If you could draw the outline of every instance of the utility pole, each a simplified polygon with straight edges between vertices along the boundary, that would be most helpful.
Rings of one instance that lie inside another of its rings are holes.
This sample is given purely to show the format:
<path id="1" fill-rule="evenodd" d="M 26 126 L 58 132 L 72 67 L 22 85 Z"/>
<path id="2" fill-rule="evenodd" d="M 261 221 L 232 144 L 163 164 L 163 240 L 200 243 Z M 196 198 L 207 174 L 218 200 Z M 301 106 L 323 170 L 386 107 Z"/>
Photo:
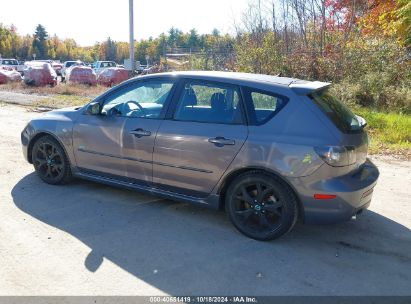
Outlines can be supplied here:
<path id="1" fill-rule="evenodd" d="M 131 64 L 132 74 L 134 74 L 135 68 L 134 48 L 134 11 L 133 4 L 134 0 L 129 0 L 129 35 L 130 33 L 129 42 L 129 52 Z"/>

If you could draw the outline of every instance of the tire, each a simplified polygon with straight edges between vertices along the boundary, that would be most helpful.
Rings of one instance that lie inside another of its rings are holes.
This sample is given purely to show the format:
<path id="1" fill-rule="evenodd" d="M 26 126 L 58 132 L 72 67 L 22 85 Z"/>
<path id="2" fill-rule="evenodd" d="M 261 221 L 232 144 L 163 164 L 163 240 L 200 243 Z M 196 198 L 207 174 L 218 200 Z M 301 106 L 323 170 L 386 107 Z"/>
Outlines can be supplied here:
<path id="1" fill-rule="evenodd" d="M 34 168 L 39 177 L 46 183 L 54 185 L 59 185 L 68 183 L 72 178 L 70 164 L 64 150 L 58 141 L 51 136 L 47 135 L 40 138 L 35 142 L 32 151 L 32 159 Z"/>
<path id="2" fill-rule="evenodd" d="M 231 183 L 227 190 L 225 198 L 225 208 L 229 218 L 235 227 L 243 234 L 251 238 L 262 241 L 266 241 L 276 239 L 292 230 L 298 218 L 298 205 L 296 196 L 290 187 L 280 179 L 272 175 L 257 171 L 251 171 L 240 175 Z"/>

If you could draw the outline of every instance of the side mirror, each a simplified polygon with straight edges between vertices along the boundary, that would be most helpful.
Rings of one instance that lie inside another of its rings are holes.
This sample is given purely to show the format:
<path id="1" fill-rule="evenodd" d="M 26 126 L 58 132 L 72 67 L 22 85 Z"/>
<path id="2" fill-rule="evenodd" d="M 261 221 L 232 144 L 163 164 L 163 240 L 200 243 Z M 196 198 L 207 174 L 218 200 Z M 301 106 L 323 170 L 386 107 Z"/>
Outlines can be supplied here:
<path id="1" fill-rule="evenodd" d="M 101 113 L 101 108 L 100 103 L 96 102 L 93 102 L 89 104 L 86 110 L 86 113 L 90 115 L 100 115 Z"/>

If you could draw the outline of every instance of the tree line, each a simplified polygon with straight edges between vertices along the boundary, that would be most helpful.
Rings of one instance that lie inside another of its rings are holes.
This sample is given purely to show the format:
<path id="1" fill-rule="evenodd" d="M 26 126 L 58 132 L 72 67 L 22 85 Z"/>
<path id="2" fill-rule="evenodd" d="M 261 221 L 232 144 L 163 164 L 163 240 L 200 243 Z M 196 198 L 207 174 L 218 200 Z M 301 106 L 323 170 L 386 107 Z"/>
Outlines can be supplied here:
<path id="1" fill-rule="evenodd" d="M 106 41 L 100 42 L 96 42 L 93 46 L 85 47 L 79 46 L 74 39 L 61 39 L 56 35 L 50 36 L 44 26 L 39 24 L 32 35 L 20 36 L 15 25 L 8 26 L 0 23 L 0 53 L 3 58 L 15 58 L 21 60 L 32 60 L 34 55 L 36 59 L 48 59 L 64 61 L 68 60 L 79 59 L 87 62 L 91 62 L 97 60 L 110 60 L 122 63 L 124 59 L 129 57 L 129 46 L 128 42 L 115 41 L 108 37 Z M 228 35 L 221 35 L 217 29 L 213 30 L 211 34 L 198 34 L 195 28 L 186 33 L 173 27 L 166 33 L 161 34 L 158 38 L 151 38 L 135 42 L 135 55 L 136 59 L 142 62 L 146 62 L 146 56 L 148 56 L 152 62 L 160 62 L 161 57 L 165 55 L 171 49 L 183 49 L 187 51 L 191 49 L 194 53 L 199 50 L 211 52 L 216 49 L 215 45 L 218 44 L 220 49 L 226 47 L 229 51 L 233 51 L 234 38 Z"/>

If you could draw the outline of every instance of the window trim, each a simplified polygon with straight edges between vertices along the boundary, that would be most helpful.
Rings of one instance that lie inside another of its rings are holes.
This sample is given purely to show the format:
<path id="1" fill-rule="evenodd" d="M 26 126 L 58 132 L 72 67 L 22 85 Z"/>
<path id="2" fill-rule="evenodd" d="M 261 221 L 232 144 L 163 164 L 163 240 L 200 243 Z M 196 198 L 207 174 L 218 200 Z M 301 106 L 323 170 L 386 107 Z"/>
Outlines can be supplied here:
<path id="1" fill-rule="evenodd" d="M 241 86 L 229 83 L 198 78 L 181 78 L 176 88 L 176 90 L 171 103 L 167 112 L 165 119 L 178 122 L 185 122 L 210 124 L 229 125 L 247 125 L 247 118 L 246 109 L 244 104 L 244 100 L 241 88 Z M 183 120 L 175 119 L 174 116 L 176 112 L 178 104 L 181 98 L 184 91 L 185 85 L 188 83 L 202 85 L 205 83 L 217 86 L 230 87 L 234 89 L 237 92 L 239 99 L 238 105 L 239 103 L 241 114 L 241 123 L 232 123 L 214 122 L 191 120 Z"/>
<path id="2" fill-rule="evenodd" d="M 259 126 L 263 125 L 269 122 L 274 117 L 287 105 L 289 101 L 289 97 L 274 92 L 246 86 L 243 86 L 242 89 L 244 95 L 244 99 L 246 102 L 246 107 L 248 119 L 250 125 Z M 274 111 L 263 120 L 259 122 L 257 119 L 255 107 L 252 97 L 252 93 L 257 93 L 270 96 L 275 97 L 284 101 L 283 105 L 282 105 Z"/>

